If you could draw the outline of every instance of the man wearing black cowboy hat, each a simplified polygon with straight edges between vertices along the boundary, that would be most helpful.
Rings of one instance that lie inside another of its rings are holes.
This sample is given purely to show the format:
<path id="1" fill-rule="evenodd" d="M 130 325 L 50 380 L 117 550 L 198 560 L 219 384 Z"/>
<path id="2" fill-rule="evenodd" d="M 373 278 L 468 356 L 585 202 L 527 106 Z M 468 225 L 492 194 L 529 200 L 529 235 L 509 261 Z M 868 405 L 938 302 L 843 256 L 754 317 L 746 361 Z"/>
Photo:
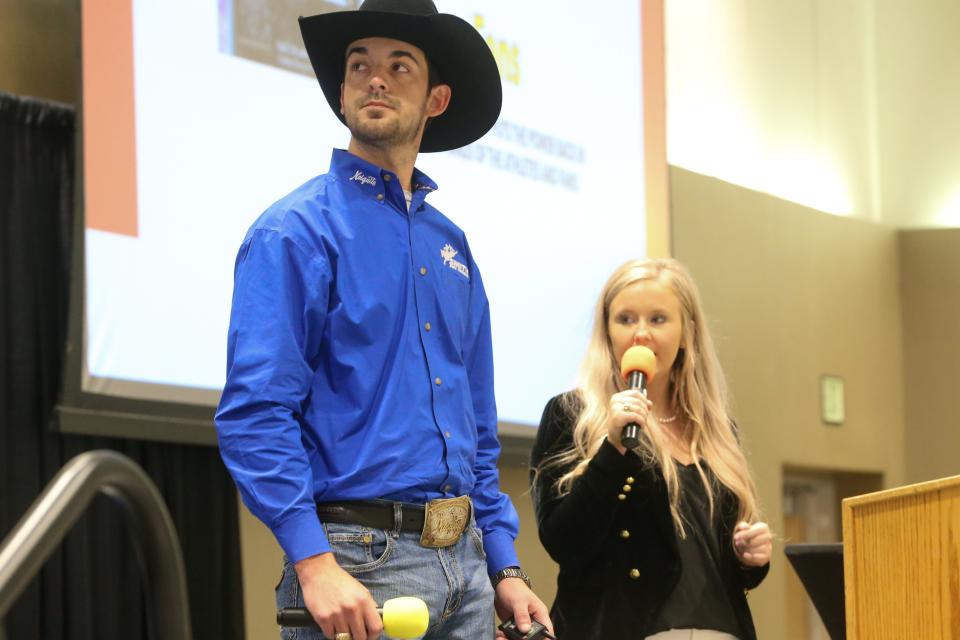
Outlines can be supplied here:
<path id="1" fill-rule="evenodd" d="M 300 18 L 305 45 L 328 103 L 352 133 L 348 150 L 334 150 L 330 171 L 304 184 L 268 209 L 249 231 L 238 254 L 228 342 L 228 375 L 216 420 L 222 454 L 247 506 L 272 530 L 287 556 L 277 595 L 279 606 L 307 606 L 326 636 L 359 640 L 378 637 L 382 628 L 374 603 L 405 595 L 420 596 L 429 605 L 431 624 L 426 638 L 473 640 L 493 635 L 493 609 L 527 631 L 531 617 L 549 626 L 547 609 L 529 588 L 514 551 L 519 519 L 508 497 L 499 491 L 497 430 L 489 310 L 482 281 L 463 232 L 425 200 L 438 185 L 413 166 L 419 153 L 453 149 L 476 141 L 494 125 L 502 105 L 499 72 L 488 46 L 472 26 L 456 16 L 438 13 L 431 0 L 368 0 L 357 10 Z"/>

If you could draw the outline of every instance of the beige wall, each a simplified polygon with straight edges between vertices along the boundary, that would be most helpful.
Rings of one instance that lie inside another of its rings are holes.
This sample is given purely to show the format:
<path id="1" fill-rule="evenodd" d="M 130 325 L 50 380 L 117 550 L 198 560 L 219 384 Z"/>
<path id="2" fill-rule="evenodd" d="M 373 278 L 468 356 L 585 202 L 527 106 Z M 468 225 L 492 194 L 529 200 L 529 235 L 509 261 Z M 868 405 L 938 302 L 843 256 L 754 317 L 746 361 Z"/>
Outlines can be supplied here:
<path id="1" fill-rule="evenodd" d="M 887 487 L 904 482 L 904 446 L 899 268 L 897 231 L 873 223 L 828 215 L 674 167 L 670 172 L 675 256 L 689 266 L 698 282 L 722 362 L 729 379 L 733 403 L 768 522 L 775 531 L 783 532 L 782 479 L 784 467 L 882 473 Z M 782 551 L 785 540 L 777 540 L 770 576 L 749 600 L 762 638 L 791 638 L 786 626 L 787 574 L 790 570 Z M 819 378 L 823 373 L 843 376 L 846 392 L 846 421 L 841 427 L 825 426 L 820 419 Z"/>
<path id="2" fill-rule="evenodd" d="M 278 637 L 278 627 L 276 623 L 276 608 L 274 596 L 274 587 L 278 584 L 281 572 L 282 551 L 270 531 L 246 509 L 238 497 L 240 520 L 240 534 L 244 611 L 246 640 L 254 640 Z"/>
<path id="3" fill-rule="evenodd" d="M 954 0 L 723 0 L 665 0 L 667 85 L 668 159 L 670 164 L 824 210 L 903 227 L 959 226 L 960 220 L 960 84 L 955 81 L 960 54 L 960 4 Z"/>
<path id="4" fill-rule="evenodd" d="M 907 231 L 900 233 L 901 288 L 904 341 L 905 420 L 908 434 L 906 450 L 906 479 L 912 483 L 960 474 L 960 408 L 957 401 L 960 384 L 960 229 Z"/>
<path id="5" fill-rule="evenodd" d="M 900 227 L 960 226 L 960 117 L 960 85 L 957 81 L 957 70 L 960 63 L 960 3 L 955 0 L 875 0 L 877 112 L 877 149 L 883 220 Z"/>
<path id="6" fill-rule="evenodd" d="M 0 91 L 20 95 L 37 97 L 67 103 L 74 103 L 78 100 L 79 78 L 79 13 L 77 0 L 1 0 L 0 5 Z"/>
<path id="7" fill-rule="evenodd" d="M 872 164 L 875 130 L 874 44 L 872 40 L 872 0 L 723 0 L 665 0 L 668 163 L 822 210 L 874 220 L 880 214 L 876 194 L 876 167 Z"/>
<path id="8" fill-rule="evenodd" d="M 529 575 L 536 592 L 548 606 L 552 604 L 556 591 L 557 566 L 544 550 L 539 541 L 529 488 L 527 465 L 500 465 L 501 487 L 504 492 L 510 495 L 520 517 L 521 526 L 516 548 L 522 565 Z"/>

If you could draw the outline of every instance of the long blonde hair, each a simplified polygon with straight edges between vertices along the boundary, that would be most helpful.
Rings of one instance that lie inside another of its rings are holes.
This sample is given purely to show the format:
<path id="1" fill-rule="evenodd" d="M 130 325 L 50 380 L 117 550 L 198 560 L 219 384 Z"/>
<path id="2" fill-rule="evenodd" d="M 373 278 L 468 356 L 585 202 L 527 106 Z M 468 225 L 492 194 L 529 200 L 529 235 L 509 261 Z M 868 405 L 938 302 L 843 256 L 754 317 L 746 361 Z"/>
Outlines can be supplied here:
<path id="1" fill-rule="evenodd" d="M 691 453 L 707 493 L 712 519 L 714 511 L 714 491 L 700 464 L 701 459 L 710 467 L 719 482 L 736 497 L 739 505 L 738 519 L 752 523 L 760 519 L 755 487 L 728 411 L 726 382 L 709 332 L 696 285 L 686 268 L 673 259 L 632 260 L 620 266 L 606 282 L 596 305 L 593 327 L 586 354 L 580 369 L 578 394 L 568 394 L 569 410 L 578 417 L 573 430 L 573 447 L 547 460 L 543 464 L 574 467 L 558 479 L 556 488 L 560 495 L 566 494 L 600 447 L 606 435 L 606 423 L 610 417 L 609 396 L 625 388 L 608 333 L 609 310 L 613 299 L 628 286 L 642 280 L 656 281 L 669 287 L 679 300 L 682 312 L 682 335 L 680 349 L 669 373 L 667 394 L 691 430 Z M 661 440 L 656 430 L 641 429 L 641 445 L 633 450 L 646 462 L 657 465 L 662 472 L 667 488 L 671 514 L 679 536 L 686 537 L 679 509 L 680 491 L 676 465 L 665 442 Z"/>

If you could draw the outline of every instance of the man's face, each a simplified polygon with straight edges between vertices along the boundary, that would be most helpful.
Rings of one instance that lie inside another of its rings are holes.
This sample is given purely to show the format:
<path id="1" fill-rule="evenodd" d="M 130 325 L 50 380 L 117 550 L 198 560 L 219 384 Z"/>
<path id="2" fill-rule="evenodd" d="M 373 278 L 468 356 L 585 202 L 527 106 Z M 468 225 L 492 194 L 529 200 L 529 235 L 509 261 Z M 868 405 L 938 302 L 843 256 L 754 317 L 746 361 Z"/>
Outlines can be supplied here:
<path id="1" fill-rule="evenodd" d="M 439 85 L 428 90 L 428 68 L 426 58 L 422 50 L 408 43 L 393 39 L 374 37 L 356 41 L 347 46 L 345 75 L 341 90 L 341 111 L 354 138 L 363 143 L 381 148 L 387 148 L 414 143 L 418 149 L 425 121 L 442 113 L 449 102 L 450 90 L 447 85 Z"/>

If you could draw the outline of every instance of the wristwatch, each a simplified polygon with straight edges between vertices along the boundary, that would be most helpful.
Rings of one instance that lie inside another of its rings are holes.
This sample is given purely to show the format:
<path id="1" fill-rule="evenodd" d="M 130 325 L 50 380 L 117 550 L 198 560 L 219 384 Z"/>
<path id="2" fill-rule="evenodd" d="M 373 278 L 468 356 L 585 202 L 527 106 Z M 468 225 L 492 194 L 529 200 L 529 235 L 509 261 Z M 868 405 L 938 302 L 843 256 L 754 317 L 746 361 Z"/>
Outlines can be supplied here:
<path id="1" fill-rule="evenodd" d="M 500 570 L 492 577 L 491 581 L 494 588 L 505 578 L 519 578 L 526 584 L 528 588 L 532 588 L 531 581 L 530 579 L 519 566 L 509 566 Z"/>

